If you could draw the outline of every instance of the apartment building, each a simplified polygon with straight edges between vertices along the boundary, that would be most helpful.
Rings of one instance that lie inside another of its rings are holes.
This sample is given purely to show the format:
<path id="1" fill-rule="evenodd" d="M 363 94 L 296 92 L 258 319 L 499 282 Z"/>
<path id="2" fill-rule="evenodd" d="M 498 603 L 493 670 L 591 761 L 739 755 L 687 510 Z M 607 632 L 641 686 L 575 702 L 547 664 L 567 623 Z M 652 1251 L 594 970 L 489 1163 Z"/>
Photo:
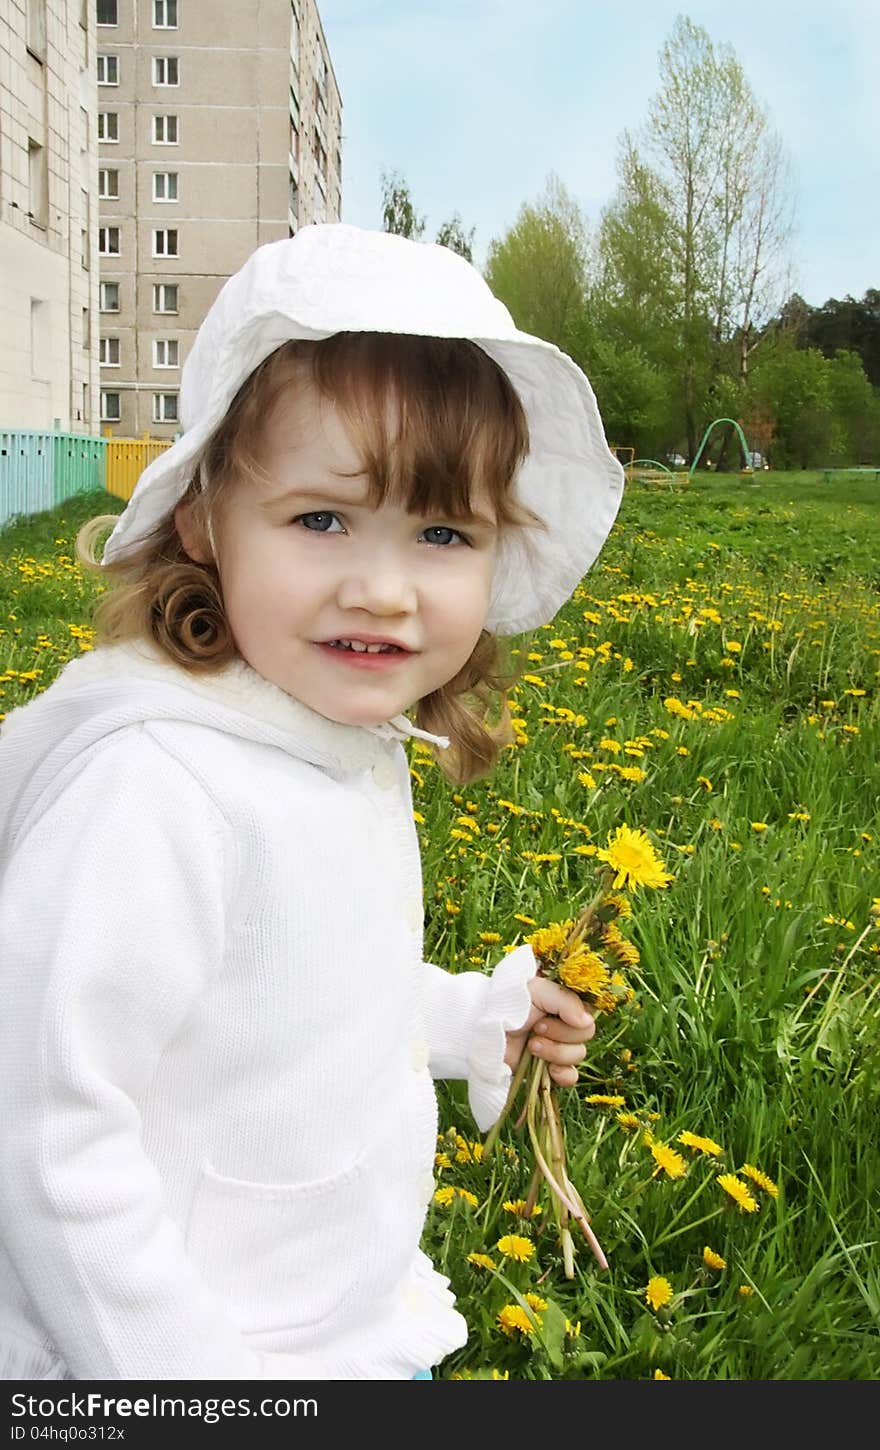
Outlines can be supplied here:
<path id="1" fill-rule="evenodd" d="M 341 102 L 315 0 L 97 0 L 98 149 L 101 429 L 120 436 L 173 436 L 179 429 L 179 378 L 194 334 L 222 285 L 257 245 L 291 235 L 305 222 L 341 219 Z"/>
<path id="2" fill-rule="evenodd" d="M 97 175 L 94 5 L 87 0 L 4 0 L 0 7 L 0 429 L 59 429 L 80 432 L 98 431 L 97 309 Z"/>

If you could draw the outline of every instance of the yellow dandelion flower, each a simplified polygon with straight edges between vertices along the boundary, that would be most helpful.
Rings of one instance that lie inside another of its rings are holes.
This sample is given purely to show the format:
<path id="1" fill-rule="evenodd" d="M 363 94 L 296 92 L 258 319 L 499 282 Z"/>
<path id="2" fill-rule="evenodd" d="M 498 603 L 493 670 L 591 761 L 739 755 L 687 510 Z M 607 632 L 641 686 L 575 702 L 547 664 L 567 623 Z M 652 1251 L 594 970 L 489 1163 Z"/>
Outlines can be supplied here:
<path id="1" fill-rule="evenodd" d="M 495 1263 L 489 1256 L 476 1252 L 467 1254 L 467 1261 L 475 1266 L 489 1270 L 495 1270 Z"/>
<path id="2" fill-rule="evenodd" d="M 530 1216 L 534 1217 L 542 1213 L 544 1208 L 539 1204 L 535 1204 L 531 1211 L 531 1215 L 526 1215 L 526 1200 L 522 1198 L 512 1200 L 507 1200 L 503 1202 L 502 1207 L 504 1211 L 523 1216 Z"/>
<path id="3" fill-rule="evenodd" d="M 465 1201 L 470 1207 L 477 1208 L 479 1205 L 479 1200 L 473 1193 L 459 1186 L 456 1190 L 457 1195 Z"/>
<path id="4" fill-rule="evenodd" d="M 528 1312 L 519 1305 L 506 1305 L 499 1312 L 497 1316 L 497 1322 L 502 1331 L 511 1338 L 517 1332 L 523 1335 L 532 1335 L 540 1321 L 529 1317 Z"/>
<path id="5" fill-rule="evenodd" d="M 548 1301 L 537 1294 L 533 1292 L 527 1292 L 523 1296 L 531 1308 L 538 1312 L 547 1310 L 548 1305 Z"/>
<path id="6" fill-rule="evenodd" d="M 670 1376 L 666 1375 L 661 1369 L 655 1368 L 653 1376 L 654 1380 L 663 1380 L 670 1381 Z"/>
<path id="7" fill-rule="evenodd" d="M 504 1236 L 497 1242 L 496 1247 L 504 1257 L 513 1259 L 518 1262 L 528 1262 L 534 1255 L 534 1246 L 530 1239 L 520 1235 L 510 1234 Z"/>
<path id="8" fill-rule="evenodd" d="M 501 937 L 499 933 L 495 932 L 479 932 L 479 940 L 485 944 L 496 944 L 501 941 Z"/>
<path id="9" fill-rule="evenodd" d="M 672 1286 L 666 1278 L 661 1276 L 653 1276 L 646 1287 L 645 1298 L 650 1307 L 656 1311 L 668 1305 L 672 1299 L 674 1292 Z"/>
<path id="10" fill-rule="evenodd" d="M 675 878 L 666 872 L 662 861 L 656 852 L 645 831 L 622 825 L 609 837 L 606 849 L 597 851 L 597 858 L 606 862 L 615 873 L 613 884 L 615 890 L 622 888 L 632 890 L 639 886 L 645 886 L 652 889 L 665 886 Z"/>
<path id="11" fill-rule="evenodd" d="M 685 1146 L 700 1151 L 709 1156 L 720 1156 L 723 1152 L 723 1148 L 713 1140 L 684 1131 L 678 1135 L 678 1141 Z"/>
<path id="12" fill-rule="evenodd" d="M 591 1094 L 585 1097 L 584 1101 L 591 1104 L 613 1107 L 621 1107 L 625 1102 L 625 1098 L 620 1095 Z"/>
<path id="13" fill-rule="evenodd" d="M 666 1145 L 653 1142 L 650 1146 L 652 1155 L 659 1166 L 657 1171 L 663 1170 L 672 1180 L 685 1176 L 687 1166 L 682 1156 Z"/>
<path id="14" fill-rule="evenodd" d="M 550 959 L 562 951 L 573 924 L 571 918 L 561 922 L 552 923 L 527 935 L 524 940 L 533 947 L 535 955 Z"/>
<path id="15" fill-rule="evenodd" d="M 744 1212 L 756 1212 L 759 1206 L 757 1201 L 751 1194 L 746 1185 L 741 1182 L 734 1173 L 717 1175 L 716 1180 L 722 1188 L 738 1205 Z"/>
<path id="16" fill-rule="evenodd" d="M 703 1250 L 703 1261 L 707 1267 L 718 1271 L 726 1269 L 727 1265 L 726 1260 L 714 1251 L 707 1245 Z"/>
<path id="17" fill-rule="evenodd" d="M 746 1298 L 753 1296 L 755 1292 L 754 1288 L 747 1284 L 741 1284 L 738 1289 L 738 1293 L 741 1297 Z"/>
<path id="18" fill-rule="evenodd" d="M 451 1185 L 438 1188 L 433 1195 L 434 1202 L 442 1206 L 448 1206 L 451 1202 L 455 1195 L 455 1188 Z"/>
<path id="19" fill-rule="evenodd" d="M 751 822 L 751 829 L 757 833 L 762 833 L 768 829 L 767 823 L 758 821 L 759 822 Z"/>
<path id="20" fill-rule="evenodd" d="M 616 766 L 616 772 L 619 778 L 634 783 L 640 783 L 647 779 L 647 772 L 642 768 L 635 766 Z"/>
<path id="21" fill-rule="evenodd" d="M 620 752 L 622 747 L 619 742 L 611 738 L 604 738 L 599 741 L 599 748 L 607 751 L 610 753 L 616 754 Z"/>
<path id="22" fill-rule="evenodd" d="M 778 1197 L 779 1189 L 775 1182 L 760 1170 L 752 1165 L 745 1162 L 740 1169 L 740 1173 L 748 1177 L 758 1186 L 774 1198 Z"/>
<path id="23" fill-rule="evenodd" d="M 616 1120 L 625 1131 L 636 1131 L 640 1126 L 640 1122 L 637 1116 L 633 1113 L 625 1112 L 616 1115 Z"/>
<path id="24" fill-rule="evenodd" d="M 565 1323 L 565 1331 L 568 1336 L 572 1338 L 579 1338 L 581 1335 L 581 1321 L 576 1321 L 573 1325 L 567 1317 Z"/>
<path id="25" fill-rule="evenodd" d="M 566 986 L 577 993 L 599 995 L 610 983 L 610 974 L 604 962 L 596 953 L 582 948 L 577 950 L 559 964 L 559 979 Z"/>

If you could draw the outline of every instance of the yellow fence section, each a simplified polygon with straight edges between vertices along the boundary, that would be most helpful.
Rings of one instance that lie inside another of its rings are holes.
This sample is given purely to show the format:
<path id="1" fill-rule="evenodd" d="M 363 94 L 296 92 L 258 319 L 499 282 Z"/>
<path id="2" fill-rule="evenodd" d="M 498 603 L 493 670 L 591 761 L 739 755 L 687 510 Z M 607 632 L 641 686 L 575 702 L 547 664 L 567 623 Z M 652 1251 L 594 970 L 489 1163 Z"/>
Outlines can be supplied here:
<path id="1" fill-rule="evenodd" d="M 137 440 L 112 438 L 107 440 L 105 486 L 107 491 L 126 501 L 130 498 L 140 474 L 160 454 L 171 446 L 171 441 L 146 438 Z"/>

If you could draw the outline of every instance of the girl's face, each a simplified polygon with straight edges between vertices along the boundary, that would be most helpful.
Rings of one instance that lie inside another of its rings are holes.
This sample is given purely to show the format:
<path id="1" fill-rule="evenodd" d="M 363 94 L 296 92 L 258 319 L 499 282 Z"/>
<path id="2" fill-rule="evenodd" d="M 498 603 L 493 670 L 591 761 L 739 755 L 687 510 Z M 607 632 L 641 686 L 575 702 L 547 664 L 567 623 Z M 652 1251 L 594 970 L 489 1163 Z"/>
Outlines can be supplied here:
<path id="1" fill-rule="evenodd" d="M 347 725 L 375 725 L 386 721 L 452 679 L 468 659 L 479 638 L 487 614 L 497 543 L 494 511 L 486 493 L 471 500 L 478 517 L 456 527 L 444 516 L 417 516 L 390 502 L 374 509 L 367 501 L 367 481 L 336 407 L 309 387 L 298 387 L 283 394 L 267 419 L 259 460 L 271 483 L 263 486 L 246 482 L 232 489 L 214 523 L 217 560 L 227 616 L 239 653 L 259 674 L 323 716 Z M 189 505 L 179 505 L 175 518 L 184 546 L 193 558 L 205 563 L 211 556 L 194 529 Z M 337 641 L 390 641 L 402 648 L 394 653 L 362 653 L 338 646 Z"/>

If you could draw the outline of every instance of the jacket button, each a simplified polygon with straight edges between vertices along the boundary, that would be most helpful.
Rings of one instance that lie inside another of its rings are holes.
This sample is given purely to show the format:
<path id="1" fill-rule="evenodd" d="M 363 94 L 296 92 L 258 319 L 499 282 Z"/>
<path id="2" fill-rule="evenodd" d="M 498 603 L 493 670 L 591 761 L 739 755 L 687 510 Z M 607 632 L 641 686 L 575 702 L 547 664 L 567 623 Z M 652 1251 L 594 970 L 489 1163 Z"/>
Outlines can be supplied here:
<path id="1" fill-rule="evenodd" d="M 429 1049 L 427 1044 L 423 1041 L 414 1041 L 411 1045 L 410 1057 L 412 1069 L 417 1072 L 421 1072 L 427 1067 L 429 1059 Z"/>
<path id="2" fill-rule="evenodd" d="M 392 761 L 387 758 L 381 758 L 372 766 L 372 777 L 376 785 L 383 789 L 388 789 L 393 786 L 395 778 L 395 770 Z"/>

